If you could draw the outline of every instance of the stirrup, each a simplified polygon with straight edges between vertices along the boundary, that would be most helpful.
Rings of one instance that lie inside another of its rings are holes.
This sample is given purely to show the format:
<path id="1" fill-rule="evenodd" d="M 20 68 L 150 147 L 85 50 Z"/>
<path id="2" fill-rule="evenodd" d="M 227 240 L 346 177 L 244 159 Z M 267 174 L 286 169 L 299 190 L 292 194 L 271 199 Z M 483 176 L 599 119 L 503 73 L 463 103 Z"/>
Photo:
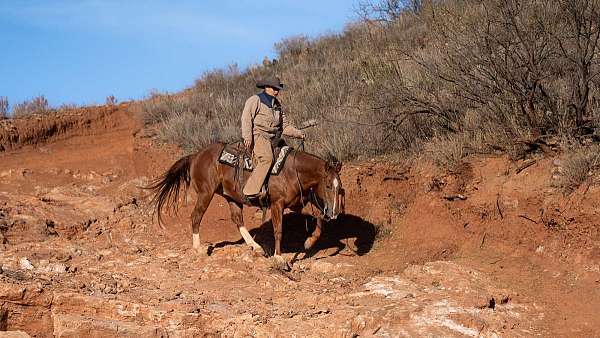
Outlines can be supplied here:
<path id="1" fill-rule="evenodd" d="M 259 193 L 252 195 L 243 195 L 243 199 L 245 204 L 254 205 L 256 204 L 263 205 L 267 202 L 268 196 L 266 191 L 263 187 Z"/>

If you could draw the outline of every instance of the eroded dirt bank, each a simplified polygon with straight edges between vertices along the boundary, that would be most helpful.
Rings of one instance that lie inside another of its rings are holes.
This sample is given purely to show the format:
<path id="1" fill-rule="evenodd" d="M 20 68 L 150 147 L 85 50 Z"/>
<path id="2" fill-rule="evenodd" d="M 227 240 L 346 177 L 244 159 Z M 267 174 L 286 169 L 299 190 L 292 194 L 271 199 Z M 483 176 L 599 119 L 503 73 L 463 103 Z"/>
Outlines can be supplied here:
<path id="1" fill-rule="evenodd" d="M 597 314 L 600 309 L 599 187 L 585 187 L 566 198 L 552 188 L 553 155 L 542 159 L 517 174 L 518 165 L 503 157 L 474 159 L 451 175 L 426 165 L 358 163 L 344 165 L 343 180 L 347 193 L 347 215 L 327 225 L 317 254 L 303 260 L 302 244 L 312 226 L 310 218 L 295 214 L 286 214 L 284 230 L 284 256 L 293 262 L 291 273 L 278 272 L 268 258 L 256 257 L 242 242 L 224 201 L 216 196 L 202 224 L 201 238 L 215 245 L 211 256 L 200 256 L 191 250 L 190 206 L 183 207 L 180 217 L 170 218 L 166 232 L 159 229 L 151 216 L 144 190 L 138 189 L 179 157 L 175 148 L 153 146 L 148 133 L 134 133 L 140 126 L 126 106 L 105 113 L 112 126 L 84 133 L 70 130 L 65 138 L 0 153 L 0 264 L 0 330 L 20 330 L 37 337 L 92 337 L 301 336 L 372 336 L 523 337 L 540 336 L 589 337 L 600 331 Z M 245 210 L 245 220 L 260 243 L 271 252 L 273 231 L 250 210 Z"/>

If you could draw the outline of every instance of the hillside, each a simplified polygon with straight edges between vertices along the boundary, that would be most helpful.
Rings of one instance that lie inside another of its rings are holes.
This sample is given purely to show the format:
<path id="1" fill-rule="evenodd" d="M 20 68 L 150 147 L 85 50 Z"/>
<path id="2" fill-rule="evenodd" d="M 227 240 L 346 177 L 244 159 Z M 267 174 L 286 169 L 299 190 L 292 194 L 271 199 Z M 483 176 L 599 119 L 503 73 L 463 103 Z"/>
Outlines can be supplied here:
<path id="1" fill-rule="evenodd" d="M 201 239 L 215 244 L 211 256 L 200 256 L 192 249 L 187 205 L 178 217 L 168 219 L 167 229 L 162 232 L 151 216 L 146 193 L 138 188 L 178 159 L 179 150 L 169 146 L 157 146 L 150 131 L 143 130 L 134 107 L 123 105 L 116 109 L 98 108 L 76 114 L 59 138 L 40 137 L 0 153 L 0 227 L 3 237 L 0 280 L 1 330 L 21 330 L 38 337 L 125 336 L 165 337 L 222 336 L 288 336 L 295 334 L 318 336 L 506 336 L 513 337 L 548 336 L 589 337 L 600 331 L 596 318 L 600 305 L 600 245 L 598 200 L 600 191 L 597 186 L 584 186 L 567 197 L 551 186 L 559 153 L 540 154 L 528 168 L 504 155 L 469 157 L 465 165 L 449 173 L 425 162 L 386 162 L 373 160 L 345 163 L 341 176 L 347 192 L 347 214 L 327 225 L 316 256 L 293 261 L 307 235 L 305 216 L 287 213 L 284 228 L 284 257 L 292 262 L 292 272 L 286 273 L 273 269 L 269 258 L 255 256 L 241 241 L 223 198 L 215 197 L 201 226 Z M 269 253 L 273 245 L 270 223 L 262 224 L 247 207 L 244 218 L 256 239 Z M 29 126 L 18 130 L 43 130 L 48 123 L 32 119 L 13 122 Z"/>

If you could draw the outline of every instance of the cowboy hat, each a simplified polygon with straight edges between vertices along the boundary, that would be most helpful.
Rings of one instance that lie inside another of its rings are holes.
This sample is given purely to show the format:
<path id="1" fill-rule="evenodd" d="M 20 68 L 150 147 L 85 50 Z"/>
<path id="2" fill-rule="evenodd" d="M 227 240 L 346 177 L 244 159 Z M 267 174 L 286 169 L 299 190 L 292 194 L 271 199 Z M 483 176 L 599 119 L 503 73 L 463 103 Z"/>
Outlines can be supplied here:
<path id="1" fill-rule="evenodd" d="M 281 81 L 279 77 L 271 77 L 261 80 L 259 80 L 256 85 L 259 88 L 271 87 L 280 90 L 284 89 L 284 85 Z"/>

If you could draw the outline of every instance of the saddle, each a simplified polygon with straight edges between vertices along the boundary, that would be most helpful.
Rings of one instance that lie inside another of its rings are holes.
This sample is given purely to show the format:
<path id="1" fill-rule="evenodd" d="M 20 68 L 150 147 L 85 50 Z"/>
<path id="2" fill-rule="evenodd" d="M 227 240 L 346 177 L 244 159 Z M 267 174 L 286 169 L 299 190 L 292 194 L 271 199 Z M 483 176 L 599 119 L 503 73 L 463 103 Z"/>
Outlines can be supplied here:
<path id="1" fill-rule="evenodd" d="M 246 150 L 243 142 L 234 142 L 236 143 L 226 144 L 219 157 L 219 162 L 223 164 L 236 168 L 235 181 L 236 179 L 236 189 L 244 186 L 244 179 L 243 170 L 250 171 L 254 170 L 251 155 L 251 153 Z M 263 189 L 267 190 L 268 182 L 270 176 L 279 174 L 284 166 L 287 157 L 293 148 L 289 146 L 281 139 L 273 142 L 273 156 L 274 160 L 268 175 L 264 183 Z"/>

